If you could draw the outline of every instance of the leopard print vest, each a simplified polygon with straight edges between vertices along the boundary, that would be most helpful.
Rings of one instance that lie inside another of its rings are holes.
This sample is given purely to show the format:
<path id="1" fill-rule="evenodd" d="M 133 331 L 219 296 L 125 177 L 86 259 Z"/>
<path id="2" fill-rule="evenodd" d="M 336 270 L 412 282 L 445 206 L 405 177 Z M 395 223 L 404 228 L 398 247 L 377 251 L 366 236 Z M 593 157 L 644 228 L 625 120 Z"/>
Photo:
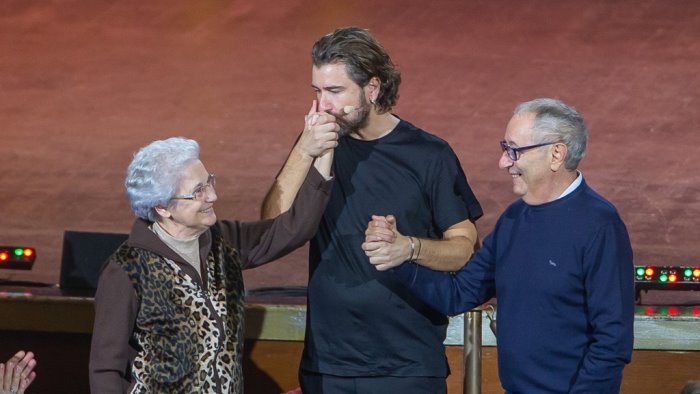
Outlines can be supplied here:
<path id="1" fill-rule="evenodd" d="M 226 244 L 214 225 L 212 230 L 212 247 L 206 262 L 207 288 L 203 289 L 199 283 L 181 270 L 175 263 L 150 251 L 124 245 L 117 251 L 114 258 L 127 274 L 133 285 L 139 301 L 139 308 L 132 337 L 135 347 L 139 350 L 132 364 L 131 370 L 134 381 L 131 393 L 243 393 L 242 356 L 243 349 L 244 317 L 242 267 L 238 252 Z"/>

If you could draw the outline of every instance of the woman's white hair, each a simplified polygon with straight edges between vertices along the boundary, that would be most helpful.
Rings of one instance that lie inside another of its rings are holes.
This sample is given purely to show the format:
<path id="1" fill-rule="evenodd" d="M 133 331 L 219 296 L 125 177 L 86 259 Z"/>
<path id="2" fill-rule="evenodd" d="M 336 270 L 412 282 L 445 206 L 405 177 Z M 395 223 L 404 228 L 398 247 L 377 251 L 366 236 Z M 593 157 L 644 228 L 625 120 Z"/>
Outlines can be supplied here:
<path id="1" fill-rule="evenodd" d="M 192 162 L 199 159 L 199 146 L 196 141 L 182 137 L 173 137 L 165 140 L 157 140 L 138 150 L 128 168 L 125 183 L 127 195 L 132 209 L 136 216 L 151 221 L 155 221 L 157 217 L 155 206 L 167 206 L 177 189 L 183 169 Z"/>

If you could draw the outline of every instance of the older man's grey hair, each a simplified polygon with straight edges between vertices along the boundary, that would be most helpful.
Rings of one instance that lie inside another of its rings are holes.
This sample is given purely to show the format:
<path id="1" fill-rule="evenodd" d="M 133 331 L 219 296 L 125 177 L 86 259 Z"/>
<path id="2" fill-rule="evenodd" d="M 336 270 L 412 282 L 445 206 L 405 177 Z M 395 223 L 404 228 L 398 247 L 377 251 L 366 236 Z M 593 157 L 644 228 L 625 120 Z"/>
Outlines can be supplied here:
<path id="1" fill-rule="evenodd" d="M 157 140 L 142 148 L 136 153 L 128 168 L 125 183 L 128 198 L 132 209 L 136 216 L 151 221 L 156 221 L 157 215 L 155 207 L 168 205 L 172 197 L 176 192 L 184 168 L 192 162 L 199 159 L 199 146 L 196 141 L 181 137 L 174 137 L 164 140 Z"/>
<path id="2" fill-rule="evenodd" d="M 695 380 L 691 380 L 686 383 L 683 387 L 680 393 L 681 394 L 700 394 L 700 381 Z"/>
<path id="3" fill-rule="evenodd" d="M 557 142 L 562 142 L 568 147 L 568 153 L 565 159 L 565 167 L 570 170 L 575 170 L 585 155 L 588 138 L 588 131 L 583 117 L 572 107 L 557 99 L 545 98 L 539 98 L 518 105 L 514 111 L 514 115 L 525 113 L 535 113 L 535 119 L 533 127 L 534 131 L 534 143 Z"/>

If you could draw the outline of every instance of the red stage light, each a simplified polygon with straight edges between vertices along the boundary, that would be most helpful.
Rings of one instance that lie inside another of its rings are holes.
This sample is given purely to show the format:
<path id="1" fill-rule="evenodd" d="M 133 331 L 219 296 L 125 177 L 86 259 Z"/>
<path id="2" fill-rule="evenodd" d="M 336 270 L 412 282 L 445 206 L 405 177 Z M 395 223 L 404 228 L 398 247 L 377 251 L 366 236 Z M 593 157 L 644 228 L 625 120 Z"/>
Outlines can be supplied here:
<path id="1" fill-rule="evenodd" d="M 651 290 L 660 290 L 693 291 L 700 290 L 700 267 L 696 266 L 665 266 L 643 265 L 643 266 L 634 266 L 636 299 L 641 303 L 641 292 Z M 663 311 L 663 313 L 668 313 L 668 311 Z"/>
<path id="2" fill-rule="evenodd" d="M 29 270 L 31 269 L 36 258 L 36 249 L 32 247 L 18 246 L 10 246 L 0 245 L 0 268 L 4 269 L 16 269 Z"/>

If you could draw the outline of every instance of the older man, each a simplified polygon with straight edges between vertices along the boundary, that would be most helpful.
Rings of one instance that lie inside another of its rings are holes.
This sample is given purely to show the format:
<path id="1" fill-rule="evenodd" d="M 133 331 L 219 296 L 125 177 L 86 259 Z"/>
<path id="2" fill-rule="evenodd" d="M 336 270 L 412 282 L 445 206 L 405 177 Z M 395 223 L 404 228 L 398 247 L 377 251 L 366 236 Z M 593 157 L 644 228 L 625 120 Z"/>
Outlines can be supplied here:
<path id="1" fill-rule="evenodd" d="M 500 381 L 507 393 L 614 393 L 619 391 L 624 365 L 630 361 L 633 342 L 633 321 L 634 299 L 632 251 L 626 228 L 614 206 L 590 188 L 577 168 L 584 155 L 587 142 L 587 127 L 578 112 L 557 99 L 538 99 L 518 105 L 507 127 L 499 165 L 512 179 L 514 193 L 521 198 L 509 206 L 499 219 L 492 233 L 486 237 L 483 245 L 466 266 L 453 275 L 432 271 L 416 264 L 404 264 L 385 258 L 388 244 L 402 238 L 391 218 L 377 217 L 369 223 L 363 247 L 378 271 L 394 268 L 395 275 L 422 299 L 445 314 L 454 315 L 478 306 L 494 296 L 498 298 L 498 356 Z"/>

